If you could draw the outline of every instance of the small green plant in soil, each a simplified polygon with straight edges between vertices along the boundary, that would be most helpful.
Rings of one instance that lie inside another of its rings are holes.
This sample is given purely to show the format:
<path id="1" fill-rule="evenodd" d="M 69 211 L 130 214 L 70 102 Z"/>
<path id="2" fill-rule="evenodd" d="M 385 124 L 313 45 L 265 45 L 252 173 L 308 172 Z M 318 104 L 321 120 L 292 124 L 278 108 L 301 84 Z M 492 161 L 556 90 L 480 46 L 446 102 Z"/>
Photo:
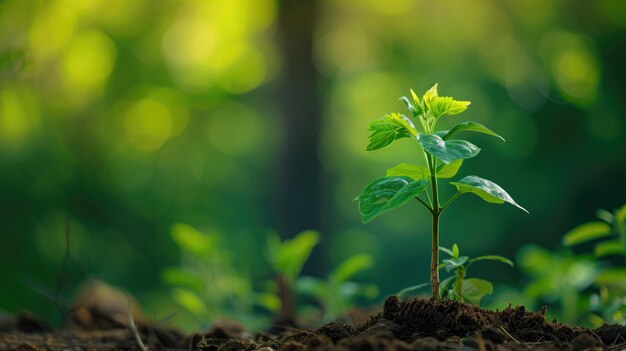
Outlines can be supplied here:
<path id="1" fill-rule="evenodd" d="M 362 298 L 367 299 L 372 299 L 377 297 L 379 291 L 376 285 L 358 283 L 350 280 L 357 274 L 370 268 L 374 265 L 374 259 L 369 255 L 361 253 L 351 256 L 342 262 L 328 274 L 327 279 L 322 279 L 308 276 L 304 276 L 298 279 L 297 284 L 297 291 L 302 294 L 310 296 L 314 298 L 320 303 L 323 313 L 322 321 L 329 322 L 341 317 L 350 309 L 356 306 L 357 300 Z"/>
<path id="2" fill-rule="evenodd" d="M 214 232 L 210 233 L 204 233 L 187 224 L 177 223 L 172 226 L 171 237 L 181 252 L 181 265 L 166 268 L 161 273 L 161 278 L 166 285 L 170 286 L 173 299 L 186 313 L 176 319 L 189 319 L 188 323 L 196 323 L 204 327 L 206 322 L 225 316 L 235 317 L 249 326 L 254 328 L 266 324 L 267 320 L 258 316 L 253 312 L 256 303 L 254 298 L 255 294 L 249 281 L 241 272 L 235 269 L 229 253 L 220 242 L 220 235 Z"/>
<path id="3" fill-rule="evenodd" d="M 295 289 L 296 281 L 305 263 L 310 256 L 313 249 L 319 242 L 319 234 L 311 230 L 307 230 L 296 235 L 295 237 L 281 241 L 280 237 L 275 232 L 267 237 L 267 244 L 266 257 L 276 275 L 276 282 L 278 286 L 278 292 L 280 303 L 280 308 L 279 312 L 275 317 L 275 323 L 295 325 L 296 315 Z"/>
<path id="4" fill-rule="evenodd" d="M 472 264 L 478 261 L 494 261 L 503 263 L 513 267 L 513 262 L 505 257 L 497 255 L 485 255 L 472 258 L 468 256 L 461 256 L 459 248 L 457 244 L 453 244 L 452 248 L 448 249 L 440 246 L 439 250 L 451 257 L 443 260 L 438 269 L 444 269 L 448 272 L 454 274 L 440 282 L 440 295 L 444 298 L 448 298 L 452 300 L 469 302 L 478 305 L 483 297 L 493 292 L 493 284 L 488 280 L 476 278 L 467 278 L 467 274 L 469 269 Z M 429 284 L 425 283 L 404 289 L 397 294 L 400 298 Z"/>
<path id="5" fill-rule="evenodd" d="M 573 324 L 581 321 L 589 308 L 589 292 L 600 271 L 600 265 L 588 255 L 574 255 L 571 251 L 563 249 L 553 252 L 541 247 L 533 245 L 528 245 L 521 248 L 518 254 L 518 265 L 527 276 L 527 282 L 524 288 L 524 295 L 536 303 L 532 306 L 527 306 L 528 308 L 539 307 L 545 304 L 551 305 L 550 311 L 556 311 L 560 321 Z"/>
<path id="6" fill-rule="evenodd" d="M 593 257 L 601 268 L 593 281 L 597 289 L 590 295 L 590 310 L 594 313 L 589 317 L 593 324 L 598 325 L 602 323 L 626 323 L 626 269 L 625 265 L 626 261 L 626 204 L 620 207 L 612 212 L 601 209 L 597 211 L 598 220 L 585 223 L 574 228 L 563 236 L 563 245 L 567 247 L 579 247 L 590 244 L 593 248 Z"/>
<path id="7" fill-rule="evenodd" d="M 597 211 L 597 216 L 599 220 L 585 223 L 574 228 L 563 236 L 563 245 L 567 247 L 572 247 L 581 244 L 594 242 L 594 256 L 598 258 L 614 255 L 620 255 L 626 258 L 626 204 L 612 212 L 601 209 Z"/>
<path id="8" fill-rule="evenodd" d="M 322 321 L 329 322 L 343 315 L 356 304 L 356 300 L 360 298 L 371 299 L 377 297 L 378 291 L 377 286 L 358 283 L 350 280 L 357 274 L 372 267 L 374 263 L 373 258 L 366 254 L 356 254 L 345 260 L 329 273 L 327 279 L 300 275 L 303 266 L 310 256 L 313 249 L 319 242 L 319 233 L 309 230 L 300 233 L 293 238 L 281 241 L 277 234 L 268 236 L 266 256 L 276 275 L 276 280 L 278 287 L 278 314 L 274 321 L 281 323 L 295 323 L 297 313 L 302 315 L 305 310 L 318 312 L 318 308 L 297 300 L 298 294 L 312 297 L 322 310 Z"/>
<path id="9" fill-rule="evenodd" d="M 498 204 L 509 203 L 527 212 L 524 208 L 517 204 L 508 193 L 495 183 L 477 176 L 470 175 L 450 184 L 456 187 L 457 192 L 444 202 L 439 196 L 439 180 L 451 178 L 456 175 L 464 160 L 477 156 L 481 148 L 466 140 L 452 138 L 460 132 L 465 131 L 483 133 L 504 140 L 501 136 L 481 124 L 473 122 L 460 123 L 448 130 L 437 130 L 437 123 L 442 117 L 456 115 L 466 110 L 470 101 L 460 101 L 438 95 L 437 83 L 420 98 L 411 89 L 412 101 L 405 97 L 401 98 L 411 112 L 411 119 L 399 113 L 391 113 L 371 123 L 369 127 L 370 134 L 367 150 L 372 151 L 386 147 L 396 140 L 404 138 L 413 140 L 422 147 L 419 153 L 424 160 L 424 165 L 417 165 L 402 163 L 388 170 L 385 177 L 378 178 L 369 184 L 357 198 L 363 222 L 368 222 L 386 212 L 399 207 L 413 199 L 421 203 L 431 215 L 432 219 L 431 233 L 432 237 L 430 276 L 431 291 L 434 298 L 439 299 L 439 250 L 440 218 L 449 205 L 462 194 L 473 193 L 488 202 Z"/>

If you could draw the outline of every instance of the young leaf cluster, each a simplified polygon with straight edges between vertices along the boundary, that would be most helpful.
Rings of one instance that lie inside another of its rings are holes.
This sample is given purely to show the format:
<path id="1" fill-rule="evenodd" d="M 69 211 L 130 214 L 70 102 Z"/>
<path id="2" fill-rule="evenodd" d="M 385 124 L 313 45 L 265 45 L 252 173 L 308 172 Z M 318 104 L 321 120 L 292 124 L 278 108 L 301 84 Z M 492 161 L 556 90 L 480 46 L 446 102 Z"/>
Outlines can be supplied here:
<path id="1" fill-rule="evenodd" d="M 473 193 L 488 202 L 497 204 L 508 203 L 526 211 L 523 207 L 519 206 L 500 186 L 488 180 L 475 176 L 469 176 L 451 184 L 457 188 L 457 192 L 447 203 L 440 207 L 434 205 L 431 199 L 436 194 L 428 193 L 428 186 L 440 179 L 452 178 L 460 168 L 464 160 L 477 156 L 481 149 L 469 141 L 460 139 L 451 139 L 456 133 L 464 131 L 483 133 L 505 141 L 502 137 L 488 128 L 476 122 L 467 122 L 459 123 L 449 130 L 436 130 L 437 123 L 441 117 L 455 115 L 465 111 L 470 104 L 470 101 L 457 101 L 450 97 L 443 97 L 438 95 L 436 83 L 421 99 L 411 89 L 412 103 L 406 96 L 400 99 L 407 105 L 413 119 L 399 113 L 392 113 L 372 122 L 369 127 L 369 138 L 368 151 L 382 149 L 398 139 L 408 138 L 418 143 L 422 147 L 427 165 L 418 165 L 403 163 L 387 170 L 386 176 L 372 181 L 357 198 L 363 221 L 368 222 L 386 212 L 399 207 L 416 197 L 432 212 L 440 213 L 458 196 L 465 193 Z M 419 195 L 426 195 L 427 201 L 420 199 Z"/>

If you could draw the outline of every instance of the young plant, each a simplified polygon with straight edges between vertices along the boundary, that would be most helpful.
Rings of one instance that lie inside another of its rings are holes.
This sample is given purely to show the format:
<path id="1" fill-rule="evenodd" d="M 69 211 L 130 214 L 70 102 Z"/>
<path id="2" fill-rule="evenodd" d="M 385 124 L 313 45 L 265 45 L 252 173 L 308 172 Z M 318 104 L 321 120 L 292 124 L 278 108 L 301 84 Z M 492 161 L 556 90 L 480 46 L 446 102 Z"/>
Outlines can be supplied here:
<path id="1" fill-rule="evenodd" d="M 187 224 L 178 223 L 172 226 L 171 235 L 174 242 L 181 251 L 181 260 L 180 265 L 166 268 L 161 273 L 162 279 L 166 285 L 170 286 L 173 300 L 183 308 L 184 312 L 178 320 L 185 324 L 199 323 L 202 327 L 206 327 L 206 323 L 225 316 L 235 317 L 250 327 L 256 329 L 267 322 L 254 314 L 254 302 L 248 297 L 255 295 L 248 278 L 236 269 L 229 252 L 220 242 L 221 236 L 217 233 L 204 233 Z"/>
<path id="2" fill-rule="evenodd" d="M 594 284 L 598 289 L 591 294 L 590 301 L 590 308 L 594 313 L 589 317 L 594 325 L 605 323 L 623 323 L 626 319 L 626 269 L 624 265 L 626 261 L 626 204 L 611 212 L 602 209 L 597 211 L 598 221 L 593 221 L 582 224 L 571 230 L 563 236 L 563 245 L 567 247 L 575 246 L 587 243 L 593 243 L 593 255 L 596 260 L 607 258 L 607 262 L 598 262 L 603 265 L 595 278 Z"/>
<path id="3" fill-rule="evenodd" d="M 267 237 L 267 246 L 266 257 L 276 274 L 280 303 L 280 310 L 278 314 L 275 318 L 275 323 L 295 325 L 296 320 L 295 305 L 295 289 L 296 281 L 305 263 L 308 259 L 313 249 L 319 243 L 319 234 L 311 229 L 300 233 L 293 238 L 282 241 L 276 233 Z"/>
<path id="4" fill-rule="evenodd" d="M 440 269 L 444 267 L 447 272 L 452 272 L 455 274 L 442 282 L 440 288 L 442 295 L 454 300 L 465 301 L 478 305 L 483 297 L 493 292 L 493 286 L 491 282 L 487 280 L 475 278 L 465 278 L 470 267 L 474 262 L 483 261 L 494 261 L 503 263 L 513 267 L 513 262 L 505 257 L 497 255 L 485 255 L 473 258 L 466 256 L 461 256 L 457 244 L 454 244 L 451 249 L 441 247 L 440 250 L 451 257 L 443 260 Z M 451 289 L 446 288 L 451 284 Z"/>
<path id="5" fill-rule="evenodd" d="M 483 297 L 493 292 L 493 286 L 491 282 L 487 280 L 475 278 L 467 278 L 467 274 L 470 267 L 474 262 L 481 261 L 497 261 L 509 265 L 513 268 L 513 262 L 505 257 L 497 255 L 487 255 L 471 258 L 468 256 L 461 256 L 458 245 L 454 244 L 451 249 L 440 247 L 439 250 L 451 257 L 442 261 L 438 268 L 454 274 L 440 283 L 440 296 L 453 300 L 469 302 L 478 305 Z M 410 292 L 426 286 L 427 283 L 405 289 L 397 294 L 400 297 Z"/>
<path id="6" fill-rule="evenodd" d="M 474 122 L 466 122 L 458 124 L 449 130 L 437 130 L 437 124 L 441 117 L 455 115 L 465 111 L 470 104 L 470 101 L 457 101 L 450 97 L 439 97 L 436 84 L 420 98 L 411 89 L 412 101 L 405 97 L 401 98 L 411 113 L 412 119 L 398 113 L 391 113 L 371 123 L 369 127 L 370 135 L 367 150 L 372 151 L 386 147 L 396 140 L 406 138 L 416 141 L 419 145 L 426 165 L 415 165 L 404 163 L 388 170 L 386 175 L 371 182 L 357 198 L 363 222 L 367 222 L 388 211 L 399 207 L 414 198 L 426 208 L 432 217 L 432 238 L 430 276 L 432 297 L 439 300 L 439 224 L 441 215 L 454 200 L 464 193 L 473 193 L 488 202 L 500 204 L 509 203 L 527 212 L 524 208 L 520 206 L 498 185 L 488 180 L 471 175 L 451 184 L 457 188 L 457 192 L 445 202 L 439 198 L 439 180 L 453 177 L 458 172 L 463 160 L 477 156 L 481 149 L 467 140 L 451 139 L 455 134 L 462 131 L 469 131 L 483 133 L 504 140 L 501 136 L 484 126 Z M 419 196 L 425 196 L 426 200 Z"/>
<path id="7" fill-rule="evenodd" d="M 342 262 L 333 270 L 329 274 L 327 279 L 306 276 L 302 277 L 297 280 L 297 289 L 299 293 L 313 297 L 318 301 L 322 308 L 324 322 L 329 322 L 345 315 L 348 310 L 354 307 L 358 298 L 374 299 L 378 294 L 378 288 L 374 285 L 358 283 L 350 280 L 357 274 L 370 268 L 374 265 L 374 259 L 369 255 L 363 253 L 353 255 Z"/>
<path id="8" fill-rule="evenodd" d="M 595 241 L 594 250 L 595 257 L 599 258 L 612 255 L 622 255 L 626 260 L 626 204 L 620 208 L 613 211 L 612 213 L 602 209 L 597 211 L 597 217 L 601 220 L 588 222 L 580 225 L 571 230 L 563 236 L 563 246 L 570 247 L 584 243 Z"/>
<path id="9" fill-rule="evenodd" d="M 524 295 L 535 302 L 534 306 L 526 306 L 532 308 L 547 304 L 558 311 L 559 320 L 572 324 L 581 322 L 581 316 L 585 316 L 589 308 L 589 290 L 597 279 L 601 271 L 601 266 L 590 257 L 573 255 L 570 250 L 560 250 L 553 252 L 538 246 L 528 245 L 523 247 L 518 254 L 518 264 L 527 276 L 528 281 L 524 288 Z"/>

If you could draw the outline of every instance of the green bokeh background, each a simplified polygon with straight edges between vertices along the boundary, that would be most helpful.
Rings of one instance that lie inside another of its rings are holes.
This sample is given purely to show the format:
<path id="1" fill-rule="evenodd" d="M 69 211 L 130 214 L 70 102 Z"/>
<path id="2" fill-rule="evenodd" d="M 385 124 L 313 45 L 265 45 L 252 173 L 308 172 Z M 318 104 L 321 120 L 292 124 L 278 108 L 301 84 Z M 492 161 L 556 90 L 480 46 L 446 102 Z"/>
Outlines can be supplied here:
<path id="1" fill-rule="evenodd" d="M 0 308 L 10 312 L 27 309 L 45 318 L 54 318 L 56 307 L 36 290 L 44 286 L 54 290 L 63 261 L 66 223 L 71 227 L 71 262 L 64 276 L 64 291 L 69 295 L 86 278 L 97 278 L 132 291 L 150 316 L 159 318 L 176 309 L 159 275 L 164 267 L 180 264 L 180 253 L 170 237 L 170 227 L 179 221 L 218 235 L 238 270 L 255 283 L 271 274 L 262 254 L 266 233 L 281 228 L 281 214 L 274 205 L 283 188 L 277 175 L 288 130 L 282 122 L 280 86 L 285 80 L 285 49 L 277 38 L 285 28 L 277 25 L 284 5 L 274 0 L 191 1 L 104 0 L 0 0 L 0 237 Z M 466 254 L 496 253 L 513 258 L 526 242 L 556 248 L 564 231 L 592 218 L 596 208 L 612 209 L 624 203 L 626 171 L 626 66 L 626 7 L 620 0 L 574 1 L 505 1 L 319 0 L 316 11 L 286 22 L 313 21 L 311 57 L 315 70 L 316 107 L 321 128 L 315 147 L 321 178 L 318 228 L 324 239 L 305 271 L 320 276 L 354 252 L 373 254 L 377 265 L 359 280 L 380 285 L 381 298 L 406 286 L 427 281 L 429 254 L 429 218 L 416 202 L 363 226 L 353 197 L 371 180 L 399 162 L 421 162 L 414 144 L 402 139 L 383 151 L 365 152 L 368 122 L 390 112 L 406 112 L 398 97 L 439 84 L 440 94 L 473 102 L 466 112 L 440 123 L 470 120 L 485 124 L 508 139 L 505 144 L 489 137 L 471 136 L 482 149 L 480 156 L 465 162 L 460 175 L 478 174 L 503 186 L 531 214 L 527 215 L 512 207 L 489 205 L 472 196 L 460 198 L 442 219 L 442 245 L 458 243 Z M 506 267 L 475 266 L 473 274 L 514 286 L 521 283 L 521 274 Z M 316 187 L 303 178 L 300 187 Z"/>

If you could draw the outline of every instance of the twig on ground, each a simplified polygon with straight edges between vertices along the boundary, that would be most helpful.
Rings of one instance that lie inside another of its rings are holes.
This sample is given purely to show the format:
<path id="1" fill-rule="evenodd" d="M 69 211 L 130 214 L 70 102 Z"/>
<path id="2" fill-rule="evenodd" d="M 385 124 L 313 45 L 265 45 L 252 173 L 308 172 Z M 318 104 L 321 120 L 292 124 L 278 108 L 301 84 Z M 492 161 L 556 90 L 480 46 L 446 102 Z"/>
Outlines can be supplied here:
<path id="1" fill-rule="evenodd" d="M 520 341 L 519 341 L 515 338 L 507 331 L 501 326 L 500 327 L 501 331 L 502 331 L 511 339 L 515 342 L 515 343 L 520 344 Z"/>
<path id="2" fill-rule="evenodd" d="M 486 345 L 483 337 L 481 333 L 477 331 L 476 336 L 479 351 L 486 351 Z"/>
<path id="3" fill-rule="evenodd" d="M 138 345 L 142 351 L 148 351 L 148 348 L 142 341 L 135 323 L 132 314 L 132 303 L 130 297 L 128 297 L 128 318 L 129 326 L 133 334 Z"/>

